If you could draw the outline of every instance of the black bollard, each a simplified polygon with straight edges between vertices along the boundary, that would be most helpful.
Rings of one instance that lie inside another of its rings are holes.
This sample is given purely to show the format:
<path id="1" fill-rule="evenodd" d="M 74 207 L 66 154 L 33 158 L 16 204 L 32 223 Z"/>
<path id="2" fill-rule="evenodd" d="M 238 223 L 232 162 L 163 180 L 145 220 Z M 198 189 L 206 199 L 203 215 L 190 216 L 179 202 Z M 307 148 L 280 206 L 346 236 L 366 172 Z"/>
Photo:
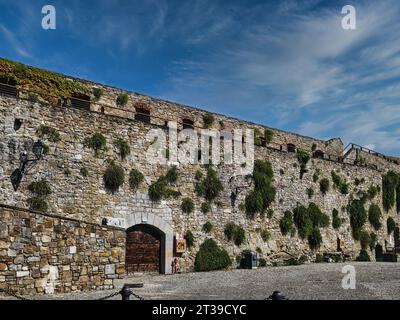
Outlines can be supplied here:
<path id="1" fill-rule="evenodd" d="M 285 296 L 279 291 L 274 291 L 272 295 L 268 298 L 271 300 L 278 301 L 283 300 L 287 300 Z"/>
<path id="2" fill-rule="evenodd" d="M 129 287 L 130 286 L 124 285 L 120 292 L 123 301 L 128 300 L 130 300 L 130 296 L 132 295 L 132 292 Z"/>

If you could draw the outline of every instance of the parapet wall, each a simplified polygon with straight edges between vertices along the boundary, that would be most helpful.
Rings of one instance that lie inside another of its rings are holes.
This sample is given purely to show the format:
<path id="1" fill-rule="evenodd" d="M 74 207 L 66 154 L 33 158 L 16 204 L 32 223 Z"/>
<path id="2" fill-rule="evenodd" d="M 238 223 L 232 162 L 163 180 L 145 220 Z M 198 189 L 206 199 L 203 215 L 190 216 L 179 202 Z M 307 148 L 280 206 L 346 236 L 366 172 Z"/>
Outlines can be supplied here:
<path id="1" fill-rule="evenodd" d="M 76 291 L 99 290 L 113 289 L 113 279 L 122 278 L 125 272 L 125 250 L 125 232 L 120 229 L 95 225 L 50 215 L 45 215 L 11 207 L 0 206 L 0 289 L 4 289 L 21 294 L 54 293 L 66 293 Z"/>
<path id="2" fill-rule="evenodd" d="M 128 92 L 129 99 L 127 105 L 123 107 L 117 105 L 116 102 L 118 95 L 126 91 L 89 82 L 85 82 L 91 87 L 99 88 L 103 90 L 103 94 L 99 100 L 91 103 L 91 111 L 100 112 L 110 115 L 114 115 L 129 119 L 134 119 L 137 106 L 144 107 L 150 111 L 151 119 L 151 123 L 156 125 L 163 126 L 169 121 L 178 121 L 178 129 L 182 129 L 182 120 L 187 119 L 191 120 L 196 128 L 204 128 L 203 116 L 209 112 L 196 108 L 146 96 L 136 93 Z M 280 145 L 285 151 L 288 144 L 292 144 L 298 149 L 311 150 L 313 144 L 316 150 L 320 150 L 327 154 L 334 156 L 341 156 L 343 151 L 343 144 L 341 140 L 337 138 L 325 141 L 273 128 L 269 128 L 258 124 L 214 113 L 215 121 L 211 127 L 218 130 L 249 129 L 258 129 L 262 133 L 266 129 L 272 130 L 274 134 L 271 144 L 279 149 Z"/>

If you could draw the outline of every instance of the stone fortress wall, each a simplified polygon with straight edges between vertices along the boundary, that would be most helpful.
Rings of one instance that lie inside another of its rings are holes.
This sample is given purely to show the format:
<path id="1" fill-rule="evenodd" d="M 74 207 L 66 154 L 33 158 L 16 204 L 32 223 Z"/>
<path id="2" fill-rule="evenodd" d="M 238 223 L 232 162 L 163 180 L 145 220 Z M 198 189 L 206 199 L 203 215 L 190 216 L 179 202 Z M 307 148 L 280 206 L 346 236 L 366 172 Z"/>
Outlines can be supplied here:
<path id="1" fill-rule="evenodd" d="M 343 222 L 339 230 L 330 227 L 321 229 L 323 242 L 318 252 L 334 252 L 337 248 L 337 237 L 343 238 L 345 245 L 345 251 L 353 257 L 360 251 L 360 244 L 352 238 L 346 206 L 358 191 L 366 191 L 372 185 L 382 185 L 382 174 L 390 169 L 400 172 L 398 164 L 379 158 L 374 167 L 365 162 L 353 164 L 355 156 L 352 149 L 343 160 L 343 145 L 340 139 L 323 141 L 273 129 L 273 140 L 265 146 L 255 146 L 255 158 L 270 161 L 274 174 L 274 185 L 277 190 L 276 199 L 272 207 L 274 213 L 271 218 L 258 216 L 249 220 L 241 205 L 252 187 L 246 185 L 245 177 L 237 176 L 235 166 L 221 163 L 216 169 L 225 191 L 212 204 L 210 213 L 202 213 L 200 208 L 204 200 L 195 193 L 195 175 L 198 170 L 207 173 L 204 165 L 178 165 L 178 182 L 172 187 L 181 193 L 181 197 L 155 202 L 151 201 L 148 195 L 149 186 L 168 170 L 171 165 L 149 164 L 144 153 L 152 143 L 146 136 L 150 129 L 162 128 L 168 133 L 165 127 L 168 121 L 178 121 L 178 129 L 182 129 L 182 119 L 191 119 L 195 127 L 202 128 L 205 111 L 128 92 L 129 99 L 126 107 L 117 107 L 115 101 L 122 90 L 86 82 L 89 87 L 101 87 L 104 91 L 99 101 L 90 103 L 90 111 L 51 104 L 44 101 L 33 102 L 26 99 L 0 96 L 0 204 L 20 208 L 28 208 L 27 200 L 31 195 L 28 189 L 29 183 L 45 178 L 50 184 L 52 191 L 47 200 L 49 207 L 48 212 L 62 217 L 99 225 L 108 217 L 120 222 L 120 226 L 126 229 L 142 222 L 161 225 L 161 228 L 168 229 L 168 239 L 177 234 L 185 234 L 189 229 L 195 236 L 195 244 L 185 255 L 193 258 L 203 240 L 212 237 L 228 251 L 233 260 L 244 249 L 258 250 L 269 264 L 305 254 L 314 260 L 316 252 L 310 250 L 307 241 L 294 236 L 283 236 L 278 224 L 286 210 L 293 210 L 298 204 L 307 205 L 313 201 L 331 218 L 333 209 L 337 209 Z M 19 165 L 19 158 L 22 151 L 30 150 L 33 143 L 38 139 L 37 130 L 42 124 L 56 129 L 60 135 L 60 141 L 56 143 L 45 141 L 49 148 L 48 154 L 30 169 L 16 192 L 9 179 L 11 174 Z M 124 168 L 126 179 L 131 169 L 136 169 L 143 173 L 145 180 L 137 190 L 131 190 L 127 181 L 114 195 L 104 189 L 103 174 L 111 159 Z M 330 178 L 332 169 L 349 183 L 349 194 L 344 195 L 332 187 L 324 197 L 319 190 L 319 183 L 313 181 L 313 173 L 319 173 L 319 179 Z M 214 128 L 219 130 L 243 128 L 265 130 L 262 126 L 215 114 Z M 246 242 L 240 246 L 236 246 L 224 236 L 224 226 L 229 222 L 234 222 L 245 228 Z M 288 144 L 293 144 L 296 150 L 320 151 L 319 155 L 307 163 L 307 171 L 300 180 L 297 153 L 288 151 Z M 96 156 L 92 150 L 84 146 L 84 140 L 95 133 L 102 133 L 107 139 L 108 151 Z M 120 137 L 131 146 L 131 153 L 125 160 L 121 160 L 112 142 Z M 399 221 L 395 208 L 385 212 L 382 205 L 382 194 L 367 202 L 367 210 L 370 203 L 378 204 L 384 214 L 382 221 L 385 227 L 387 216 Z M 135 120 L 135 110 L 139 107 L 150 111 L 151 123 Z M 193 213 L 187 214 L 182 212 L 181 203 L 186 196 L 194 200 L 195 208 Z M 377 233 L 379 243 L 383 245 L 389 237 L 384 226 Z M 166 272 L 172 261 L 173 251 L 169 243 L 166 254 Z M 214 227 L 210 235 L 201 230 L 205 222 L 211 222 Z M 271 236 L 267 242 L 260 237 L 260 229 L 268 230 Z M 14 125 L 17 118 L 23 120 L 20 128 L 16 131 Z M 307 193 L 308 188 L 315 190 L 311 200 Z M 233 203 L 230 195 L 238 190 L 237 197 Z M 86 177 L 81 174 L 82 167 L 88 171 Z M 362 183 L 355 183 L 356 179 L 364 178 Z"/>
<path id="2" fill-rule="evenodd" d="M 125 258 L 124 254 L 125 240 L 125 231 L 121 229 L 96 225 L 52 215 L 44 215 L 1 205 L 0 210 L 0 289 L 4 289 L 21 294 L 43 294 L 62 293 L 77 291 L 114 289 L 113 280 L 124 277 L 125 271 Z"/>

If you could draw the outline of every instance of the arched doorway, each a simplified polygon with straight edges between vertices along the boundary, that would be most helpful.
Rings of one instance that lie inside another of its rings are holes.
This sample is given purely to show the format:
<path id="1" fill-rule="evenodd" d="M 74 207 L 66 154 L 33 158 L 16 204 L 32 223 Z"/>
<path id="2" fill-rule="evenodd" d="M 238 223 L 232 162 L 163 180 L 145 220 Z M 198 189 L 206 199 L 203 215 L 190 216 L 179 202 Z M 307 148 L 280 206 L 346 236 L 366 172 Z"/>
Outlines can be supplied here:
<path id="1" fill-rule="evenodd" d="M 153 226 L 146 224 L 140 224 L 132 227 L 127 230 L 126 243 L 126 271 L 128 275 L 137 272 L 153 272 L 164 273 L 164 264 L 163 262 L 165 254 L 165 233 Z"/>
<path id="2" fill-rule="evenodd" d="M 173 242 L 174 232 L 171 224 L 160 217 L 151 213 L 137 212 L 133 212 L 126 215 L 124 219 L 123 227 L 127 230 L 127 236 L 129 231 L 134 231 L 140 225 L 146 225 L 148 230 L 154 230 L 161 234 L 160 251 L 161 256 L 160 259 L 160 273 L 164 274 L 168 274 L 172 273 L 173 249 Z"/>

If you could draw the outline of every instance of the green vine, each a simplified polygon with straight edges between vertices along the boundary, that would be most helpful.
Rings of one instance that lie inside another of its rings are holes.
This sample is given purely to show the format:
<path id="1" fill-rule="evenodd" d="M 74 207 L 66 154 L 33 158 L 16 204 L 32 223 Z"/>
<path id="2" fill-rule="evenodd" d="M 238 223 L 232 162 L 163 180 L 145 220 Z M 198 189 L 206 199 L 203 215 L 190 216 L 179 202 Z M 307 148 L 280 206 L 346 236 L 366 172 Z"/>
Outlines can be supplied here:
<path id="1" fill-rule="evenodd" d="M 130 171 L 129 180 L 129 184 L 131 188 L 132 189 L 136 190 L 140 184 L 144 179 L 144 175 L 139 171 L 137 169 L 133 169 Z"/>
<path id="2" fill-rule="evenodd" d="M 107 149 L 106 144 L 106 138 L 100 133 L 96 133 L 89 137 L 84 140 L 84 146 L 90 148 L 95 151 L 95 155 L 98 156 L 99 152 L 102 151 L 106 151 Z"/>
<path id="3" fill-rule="evenodd" d="M 129 145 L 127 142 L 120 138 L 118 138 L 118 139 L 114 141 L 114 145 L 119 151 L 119 155 L 120 153 L 121 160 L 123 160 L 130 154 L 131 150 Z"/>
<path id="4" fill-rule="evenodd" d="M 211 167 L 209 167 L 207 171 L 207 175 L 203 178 L 202 178 L 200 182 L 196 184 L 195 190 L 198 195 L 203 197 L 208 201 L 210 202 L 217 198 L 219 194 L 223 191 L 223 187 L 221 182 L 218 177 L 217 172 Z M 195 174 L 199 177 L 200 179 L 200 175 Z"/>
<path id="5" fill-rule="evenodd" d="M 307 152 L 303 150 L 299 150 L 297 154 L 297 158 L 300 165 L 300 179 L 302 179 L 305 173 L 309 172 L 308 171 L 306 167 L 308 162 L 310 159 L 310 154 Z"/>
<path id="6" fill-rule="evenodd" d="M 4 79 L 8 84 L 16 85 L 21 89 L 33 91 L 46 101 L 53 104 L 58 104 L 60 97 L 61 99 L 70 97 L 76 94 L 89 94 L 90 91 L 87 85 L 77 80 L 68 78 L 63 75 L 53 72 L 47 71 L 33 67 L 31 67 L 4 59 L 0 59 L 0 79 Z"/>
<path id="7" fill-rule="evenodd" d="M 162 176 L 150 186 L 148 192 L 150 199 L 154 202 L 158 202 L 163 199 L 167 199 L 171 197 L 178 198 L 182 194 L 168 187 L 177 181 L 178 177 L 177 169 L 174 165 L 174 167 L 170 168 L 164 176 Z"/>
<path id="8" fill-rule="evenodd" d="M 103 180 L 104 182 L 105 188 L 113 193 L 114 193 L 123 185 L 125 177 L 125 174 L 123 168 L 119 166 L 114 163 L 111 163 L 107 168 L 103 176 Z"/>
<path id="9" fill-rule="evenodd" d="M 235 245 L 239 246 L 244 242 L 246 238 L 244 229 L 240 226 L 232 222 L 230 222 L 226 224 L 224 229 L 224 233 L 228 241 L 232 241 L 236 244 Z"/>
<path id="10" fill-rule="evenodd" d="M 253 176 L 254 185 L 254 189 L 246 196 L 245 201 L 246 213 L 250 218 L 254 218 L 255 214 L 265 212 L 275 200 L 276 194 L 276 190 L 272 184 L 273 176 L 273 172 L 272 167 L 270 162 L 260 160 L 256 160 L 254 164 Z"/>
<path id="11" fill-rule="evenodd" d="M 48 208 L 48 205 L 46 201 L 46 198 L 52 193 L 51 188 L 47 181 L 43 178 L 42 180 L 29 184 L 28 189 L 34 196 L 30 198 L 27 199 L 27 200 L 30 210 L 42 212 L 47 212 Z"/>
<path id="12" fill-rule="evenodd" d="M 353 237 L 356 241 L 360 239 L 360 233 L 364 225 L 367 220 L 367 214 L 364 205 L 364 201 L 359 199 L 353 199 L 349 204 L 347 208 L 347 210 L 350 216 L 350 223 L 352 230 Z"/>
<path id="13" fill-rule="evenodd" d="M 320 228 L 325 228 L 329 226 L 330 220 L 328 216 L 322 212 L 318 206 L 314 203 L 310 203 L 308 207 L 300 206 L 296 207 L 293 211 L 293 219 L 298 231 L 299 236 L 303 239 L 308 239 L 309 245 L 311 249 L 315 249 L 319 247 L 322 242 L 322 237 L 320 232 Z"/>
<path id="14" fill-rule="evenodd" d="M 55 143 L 60 141 L 61 140 L 59 132 L 55 129 L 51 127 L 43 125 L 42 125 L 37 129 L 36 134 L 42 139 L 47 138 L 50 142 L 54 142 Z"/>
<path id="15" fill-rule="evenodd" d="M 396 204 L 396 193 L 399 188 L 400 181 L 399 176 L 398 174 L 393 171 L 390 171 L 382 177 L 382 189 L 383 205 L 385 210 L 388 211 Z M 400 198 L 400 193 L 399 193 L 397 198 Z"/>

